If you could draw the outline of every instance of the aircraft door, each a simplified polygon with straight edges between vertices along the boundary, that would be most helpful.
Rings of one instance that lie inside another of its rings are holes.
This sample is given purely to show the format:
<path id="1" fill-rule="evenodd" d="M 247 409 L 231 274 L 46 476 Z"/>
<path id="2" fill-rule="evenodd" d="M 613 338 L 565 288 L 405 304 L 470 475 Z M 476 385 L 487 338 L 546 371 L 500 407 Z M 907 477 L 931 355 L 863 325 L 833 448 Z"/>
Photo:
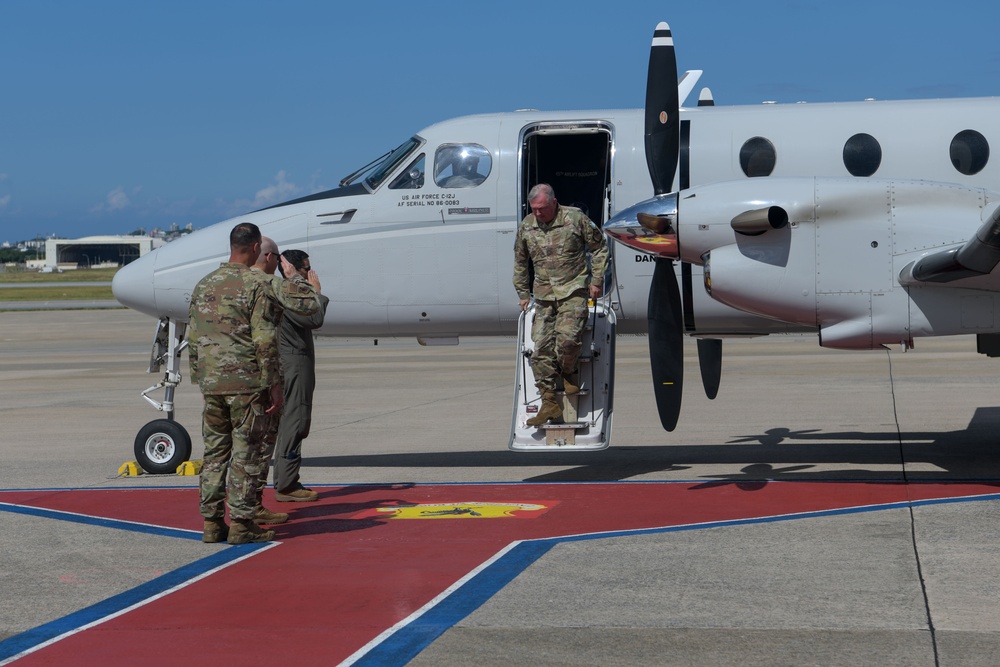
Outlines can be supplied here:
<path id="1" fill-rule="evenodd" d="M 612 258 L 604 277 L 605 297 L 590 307 L 590 315 L 583 339 L 583 354 L 580 361 L 581 391 L 579 395 L 558 394 L 563 408 L 563 423 L 532 427 L 526 423 L 539 410 L 540 398 L 534 383 L 531 361 L 534 345 L 530 335 L 534 311 L 533 307 L 520 316 L 514 408 L 509 448 L 518 451 L 570 451 L 605 449 L 610 443 L 613 401 L 614 357 L 616 317 L 611 305 L 613 249 Z M 611 187 L 613 146 L 613 129 L 608 123 L 590 121 L 586 122 L 551 122 L 529 125 L 521 131 L 518 177 L 519 220 L 531 212 L 527 194 L 538 182 L 551 185 L 560 204 L 581 208 L 600 228 L 609 219 L 613 204 Z"/>
<path id="2" fill-rule="evenodd" d="M 531 212 L 526 197 L 530 188 L 539 183 L 547 183 L 552 186 L 560 203 L 581 208 L 600 227 L 608 219 L 611 205 L 611 160 L 613 140 L 611 128 L 602 122 L 588 126 L 570 125 L 563 127 L 556 125 L 530 126 L 524 130 L 521 146 L 520 175 L 521 218 Z"/>
<path id="3" fill-rule="evenodd" d="M 552 186 L 559 204 L 581 208 L 600 228 L 608 220 L 614 203 L 611 183 L 613 167 L 613 128 L 605 122 L 551 123 L 528 125 L 522 131 L 519 165 L 519 186 L 520 220 L 531 212 L 527 196 L 531 188 L 538 183 L 547 183 Z M 611 243 L 611 256 L 605 277 L 605 294 L 614 299 L 615 284 L 612 278 L 615 249 Z"/>

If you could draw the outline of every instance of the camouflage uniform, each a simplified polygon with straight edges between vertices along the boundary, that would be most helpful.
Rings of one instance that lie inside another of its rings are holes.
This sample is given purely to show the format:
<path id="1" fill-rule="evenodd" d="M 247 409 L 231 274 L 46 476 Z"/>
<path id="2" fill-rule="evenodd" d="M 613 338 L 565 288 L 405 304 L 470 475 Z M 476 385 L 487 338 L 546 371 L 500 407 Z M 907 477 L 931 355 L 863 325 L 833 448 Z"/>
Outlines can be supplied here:
<path id="1" fill-rule="evenodd" d="M 312 302 L 307 302 L 310 308 L 308 313 L 303 312 L 303 303 L 299 298 L 286 294 L 287 290 L 282 288 L 283 278 L 269 274 L 255 266 L 250 269 L 254 277 L 269 287 L 273 295 L 274 304 L 273 316 L 267 319 L 265 326 L 270 327 L 269 335 L 273 336 L 276 353 L 280 356 L 279 338 L 285 311 L 303 316 L 315 317 L 319 309 L 313 307 Z M 261 504 L 263 492 L 266 487 L 270 464 L 275 448 L 280 423 L 286 407 L 284 405 L 282 410 L 269 415 L 269 425 L 263 437 L 262 465 L 257 481 L 257 505 Z M 281 384 L 285 386 L 285 371 L 284 364 L 280 364 Z"/>
<path id="2" fill-rule="evenodd" d="M 513 283 L 520 299 L 527 300 L 533 292 L 535 300 L 535 312 L 531 335 L 535 348 L 532 358 L 536 384 L 540 393 L 555 391 L 559 374 L 570 375 L 576 372 L 581 349 L 582 332 L 587 320 L 588 284 L 602 287 L 609 251 L 604 233 L 578 208 L 559 205 L 552 221 L 547 224 L 539 223 L 533 213 L 526 216 L 518 228 L 514 250 L 515 255 Z M 534 270 L 534 284 L 529 285 L 529 266 Z M 589 250 L 592 267 L 588 267 L 587 256 Z"/>
<path id="3" fill-rule="evenodd" d="M 200 512 L 207 519 L 221 519 L 224 515 L 226 498 L 232 519 L 252 520 L 255 512 L 257 478 L 263 465 L 264 436 L 270 425 L 270 418 L 265 411 L 270 406 L 270 386 L 280 384 L 280 368 L 276 342 L 277 296 L 269 281 L 263 281 L 247 266 L 237 263 L 226 263 L 201 280 L 193 291 L 189 311 L 189 356 L 192 381 L 197 382 L 204 396 L 203 429 L 205 448 L 200 483 Z M 319 307 L 315 290 L 303 280 L 283 281 L 276 292 L 307 314 Z"/>

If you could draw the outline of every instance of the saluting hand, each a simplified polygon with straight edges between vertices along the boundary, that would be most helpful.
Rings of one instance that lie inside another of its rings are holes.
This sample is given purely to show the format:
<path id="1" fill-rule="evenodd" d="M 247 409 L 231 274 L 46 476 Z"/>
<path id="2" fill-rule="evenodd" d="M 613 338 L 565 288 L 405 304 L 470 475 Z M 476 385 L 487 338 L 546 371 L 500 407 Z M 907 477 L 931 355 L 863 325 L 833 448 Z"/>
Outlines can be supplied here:
<path id="1" fill-rule="evenodd" d="M 291 279 L 298 274 L 298 273 L 293 264 L 287 260 L 284 256 L 280 256 L 280 260 L 282 272 L 282 276 L 287 280 Z"/>
<path id="2" fill-rule="evenodd" d="M 321 293 L 321 286 L 317 274 L 314 269 L 310 269 L 307 274 L 306 279 L 309 283 L 313 286 L 317 293 Z"/>

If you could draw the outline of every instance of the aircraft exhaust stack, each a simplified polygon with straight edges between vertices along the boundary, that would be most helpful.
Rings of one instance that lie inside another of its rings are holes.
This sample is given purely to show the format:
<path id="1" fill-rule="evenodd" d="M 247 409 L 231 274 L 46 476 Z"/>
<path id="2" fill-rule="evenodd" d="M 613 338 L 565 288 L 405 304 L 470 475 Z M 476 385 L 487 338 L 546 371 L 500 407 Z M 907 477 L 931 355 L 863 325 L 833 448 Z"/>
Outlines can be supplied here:
<path id="1" fill-rule="evenodd" d="M 731 226 L 736 232 L 744 235 L 753 236 L 759 235 L 771 229 L 781 229 L 788 225 L 789 219 L 787 211 L 778 205 L 765 208 L 747 211 L 734 217 L 731 222 Z"/>

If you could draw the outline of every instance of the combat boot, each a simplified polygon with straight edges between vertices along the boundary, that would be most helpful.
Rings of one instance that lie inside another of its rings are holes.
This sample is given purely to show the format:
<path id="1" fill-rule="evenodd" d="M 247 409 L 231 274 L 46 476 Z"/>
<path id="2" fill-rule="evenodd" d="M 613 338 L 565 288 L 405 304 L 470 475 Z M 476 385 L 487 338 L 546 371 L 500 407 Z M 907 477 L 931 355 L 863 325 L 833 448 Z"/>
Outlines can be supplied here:
<path id="1" fill-rule="evenodd" d="M 556 400 L 555 392 L 544 392 L 542 398 L 542 404 L 536 416 L 526 421 L 527 425 L 533 427 L 541 426 L 551 420 L 561 420 L 562 414 L 562 408 Z"/>
<path id="2" fill-rule="evenodd" d="M 204 524 L 202 540 L 205 543 L 218 543 L 226 541 L 229 533 L 229 528 L 225 522 L 224 518 L 217 518 L 215 519 L 205 519 Z"/>
<path id="3" fill-rule="evenodd" d="M 568 396 L 576 395 L 580 393 L 580 385 L 573 378 L 573 374 L 562 374 L 562 380 L 565 394 Z"/>
<path id="4" fill-rule="evenodd" d="M 275 533 L 273 530 L 264 530 L 251 520 L 243 519 L 234 519 L 231 524 L 227 540 L 229 544 L 235 545 L 240 544 L 269 542 L 274 539 Z"/>
<path id="5" fill-rule="evenodd" d="M 278 524 L 285 523 L 289 518 L 289 514 L 285 513 L 273 512 L 269 510 L 262 505 L 257 505 L 254 522 L 259 525 Z"/>

